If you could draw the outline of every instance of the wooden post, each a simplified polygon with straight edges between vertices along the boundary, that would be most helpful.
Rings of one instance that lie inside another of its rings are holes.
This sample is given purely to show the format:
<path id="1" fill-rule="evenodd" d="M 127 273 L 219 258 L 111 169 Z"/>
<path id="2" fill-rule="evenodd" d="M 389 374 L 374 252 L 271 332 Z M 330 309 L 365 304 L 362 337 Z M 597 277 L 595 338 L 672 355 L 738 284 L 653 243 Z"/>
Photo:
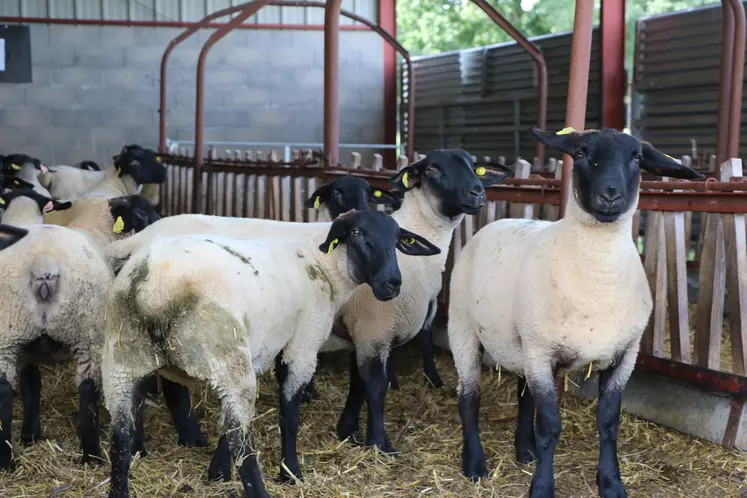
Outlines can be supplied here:
<path id="1" fill-rule="evenodd" d="M 269 218 L 268 214 L 267 203 L 268 194 L 266 190 L 266 183 L 267 178 L 266 175 L 257 175 L 255 194 L 255 217 L 260 219 Z M 263 159 L 264 154 L 260 151 L 256 151 L 256 160 L 259 161 Z"/>
<path id="2" fill-rule="evenodd" d="M 525 203 L 511 203 L 510 208 L 510 217 L 515 218 L 522 218 L 533 219 L 533 205 Z M 526 161 L 519 158 L 515 166 L 515 174 L 514 178 L 521 179 L 528 179 L 531 171 L 531 165 Z"/>
<path id="3" fill-rule="evenodd" d="M 666 242 L 663 218 L 661 212 L 649 211 L 647 220 L 646 235 L 645 260 L 644 267 L 648 280 L 654 305 L 652 316 L 644 332 L 641 344 L 641 352 L 651 355 L 661 357 L 664 353 L 664 343 L 666 327 L 667 299 L 667 287 Z"/>
<path id="4" fill-rule="evenodd" d="M 294 204 L 292 221 L 299 222 L 304 222 L 304 202 L 305 201 L 304 194 L 304 178 L 298 177 L 293 180 L 293 194 L 292 199 Z M 295 149 L 291 151 L 291 161 L 295 162 L 299 160 L 301 156 L 299 150 Z M 310 192 L 306 195 L 310 196 Z"/>

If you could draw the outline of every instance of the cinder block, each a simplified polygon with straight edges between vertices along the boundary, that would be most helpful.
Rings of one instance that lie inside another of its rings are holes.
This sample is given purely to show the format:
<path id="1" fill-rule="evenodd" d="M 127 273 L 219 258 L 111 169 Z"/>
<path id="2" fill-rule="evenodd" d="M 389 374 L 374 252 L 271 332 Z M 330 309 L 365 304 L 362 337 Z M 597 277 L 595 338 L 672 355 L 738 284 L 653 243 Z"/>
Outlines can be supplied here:
<path id="1" fill-rule="evenodd" d="M 117 153 L 126 145 L 139 143 L 140 135 L 140 127 L 136 126 L 119 126 L 114 123 L 110 125 L 93 128 L 90 133 L 91 139 L 97 150 L 103 149 L 112 151 L 112 155 Z M 110 159 L 107 163 L 111 163 Z"/>
<path id="2" fill-rule="evenodd" d="M 29 144 L 20 149 L 16 148 L 11 149 L 26 154 L 39 159 L 46 164 L 57 164 L 55 157 L 54 148 L 36 144 Z"/>
<path id="3" fill-rule="evenodd" d="M 146 69 L 141 69 L 130 67 L 125 68 L 111 69 L 101 71 L 103 78 L 104 86 L 111 91 L 116 91 L 120 88 L 141 88 L 147 91 L 153 91 L 152 89 L 155 85 L 157 78 L 152 72 Z"/>
<path id="4" fill-rule="evenodd" d="M 133 65 L 138 66 L 144 69 L 148 69 L 154 72 L 160 71 L 160 64 L 163 54 L 163 50 L 152 47 L 134 46 L 136 47 L 130 47 L 124 50 L 125 61 L 128 66 Z"/>
<path id="5" fill-rule="evenodd" d="M 100 34 L 101 45 L 105 47 L 132 47 L 136 45 L 136 41 L 140 36 L 140 32 L 145 29 L 149 29 L 156 30 L 156 28 L 140 28 L 113 26 L 106 26 L 101 29 Z"/>
<path id="6" fill-rule="evenodd" d="M 76 65 L 75 47 L 71 45 L 59 44 L 54 44 L 50 45 L 46 44 L 35 50 L 32 44 L 33 65 L 42 65 L 48 67 L 63 67 Z"/>
<path id="7" fill-rule="evenodd" d="M 252 142 L 269 141 L 270 139 L 264 129 L 258 128 L 234 126 L 232 127 L 227 127 L 224 131 L 225 141 L 235 141 Z"/>
<path id="8" fill-rule="evenodd" d="M 74 126 L 56 126 L 49 123 L 35 127 L 35 137 L 34 142 L 41 145 L 54 148 L 63 147 L 75 147 L 82 143 L 90 140 L 88 130 L 85 128 Z"/>
<path id="9" fill-rule="evenodd" d="M 151 28 L 140 27 L 132 29 L 131 35 L 135 44 L 139 46 L 151 46 L 161 50 L 165 49 L 166 45 L 183 30 L 179 29 L 165 28 Z M 185 43 L 189 43 L 188 39 Z"/>
<path id="10" fill-rule="evenodd" d="M 192 128 L 193 130 L 195 119 L 194 110 L 181 107 L 177 107 L 169 110 L 167 116 L 167 122 L 169 129 L 174 128 Z"/>
<path id="11" fill-rule="evenodd" d="M 71 87 L 57 87 L 35 86 L 29 86 L 25 88 L 25 101 L 27 106 L 31 106 L 46 107 L 52 109 L 66 109 L 76 106 L 76 90 Z"/>
<path id="12" fill-rule="evenodd" d="M 291 88 L 291 89 L 280 87 L 281 88 L 273 87 L 270 91 L 270 104 L 274 107 L 285 108 L 289 107 L 302 109 L 313 108 L 318 108 L 322 106 L 323 98 L 323 90 L 321 87 L 317 88 Z"/>
<path id="13" fill-rule="evenodd" d="M 126 106 L 134 106 L 140 108 L 147 108 L 153 110 L 158 110 L 160 103 L 160 97 L 159 92 L 156 88 L 151 91 L 133 90 L 128 90 L 124 89 L 119 91 L 123 93 L 123 100 Z M 170 106 L 174 106 L 176 102 L 175 95 L 167 95 L 167 104 Z"/>
<path id="14" fill-rule="evenodd" d="M 323 49 L 319 47 L 304 45 L 294 45 L 290 47 L 285 46 L 274 49 L 269 55 L 269 63 L 272 68 L 286 68 L 291 67 L 295 68 L 302 67 L 314 67 L 317 63 L 317 52 Z"/>
<path id="15" fill-rule="evenodd" d="M 359 90 L 361 98 L 360 104 L 364 107 L 375 108 L 383 108 L 383 74 L 376 74 L 371 77 L 382 81 L 382 85 L 379 91 L 373 90 Z M 355 87 L 352 85 L 346 85 L 346 87 Z"/>
<path id="16" fill-rule="evenodd" d="M 78 104 L 86 108 L 108 110 L 118 109 L 125 104 L 124 98 L 125 93 L 121 91 L 112 91 L 112 89 L 94 88 L 88 88 L 76 91 L 76 100 Z"/>
<path id="17" fill-rule="evenodd" d="M 257 86 L 240 86 L 232 88 L 225 93 L 225 106 L 231 108 L 249 106 L 262 106 L 270 104 L 270 88 Z"/>
<path id="18" fill-rule="evenodd" d="M 25 102 L 25 87 L 18 84 L 3 84 L 2 89 L 0 92 L 0 106 L 23 106 Z"/>
<path id="19" fill-rule="evenodd" d="M 254 47 L 232 46 L 219 55 L 211 53 L 211 62 L 217 66 L 244 70 L 249 72 L 255 64 L 264 64 L 268 62 L 270 52 L 260 46 Z"/>
<path id="20" fill-rule="evenodd" d="M 267 47 L 273 47 L 287 45 L 291 45 L 292 36 L 292 32 L 283 30 L 235 30 L 231 36 L 236 36 L 234 43 L 243 45 L 259 51 L 267 51 Z"/>
<path id="21" fill-rule="evenodd" d="M 134 106 L 129 103 L 127 103 L 111 115 L 111 122 L 119 126 L 131 126 L 135 127 L 140 126 L 154 126 L 157 122 L 158 114 L 157 110 L 151 107 L 144 107 Z"/>
<path id="22" fill-rule="evenodd" d="M 324 73 L 322 68 L 316 67 L 317 68 L 299 69 L 294 69 L 291 78 L 295 85 L 301 88 L 323 88 L 324 80 Z"/>
<path id="23" fill-rule="evenodd" d="M 193 86 L 192 88 L 177 88 L 169 91 L 167 95 L 174 95 L 176 102 L 176 106 L 180 108 L 195 109 L 196 103 L 196 90 Z M 204 104 L 206 108 L 221 108 L 225 107 L 225 100 L 224 96 L 225 92 L 223 90 L 208 86 L 205 90 L 204 99 Z"/>
<path id="24" fill-rule="evenodd" d="M 51 77 L 50 73 L 51 69 L 48 67 L 37 66 L 35 64 L 32 68 L 32 83 L 39 85 L 50 85 L 51 81 Z"/>
<path id="25" fill-rule="evenodd" d="M 9 107 L 7 108 L 0 108 L 0 124 L 22 128 L 34 128 L 44 126 L 48 126 L 51 120 L 52 111 L 44 108 L 30 107 Z"/>
<path id="26" fill-rule="evenodd" d="M 52 85 L 67 86 L 76 87 L 85 89 L 92 88 L 100 88 L 103 84 L 102 72 L 91 70 L 90 68 L 76 67 L 49 68 L 50 81 Z"/>
<path id="27" fill-rule="evenodd" d="M 211 69 L 206 72 L 206 82 L 211 87 L 216 86 L 220 87 L 241 85 L 242 84 L 246 84 L 247 80 L 247 71 L 244 69 L 231 69 L 227 68 L 215 69 Z"/>
<path id="28" fill-rule="evenodd" d="M 97 26 L 67 25 L 49 25 L 49 45 L 94 46 L 98 46 L 101 41 L 100 33 L 103 28 Z"/>
<path id="29" fill-rule="evenodd" d="M 75 53 L 75 65 L 79 67 L 88 68 L 93 70 L 119 68 L 124 67 L 125 63 L 124 49 L 120 47 L 98 46 L 77 46 L 74 51 Z"/>
<path id="30" fill-rule="evenodd" d="M 201 49 L 196 47 L 187 47 L 180 45 L 170 54 L 168 61 L 170 68 L 190 68 L 195 69 Z M 148 48 L 156 50 L 149 46 Z M 163 50 L 161 50 L 161 55 L 163 54 Z M 209 64 L 211 59 L 209 58 Z"/>
<path id="31" fill-rule="evenodd" d="M 3 125 L 2 132 L 0 135 L 0 150 L 5 153 L 20 152 L 18 153 L 24 152 L 26 148 L 25 146 L 30 143 L 30 139 L 33 134 L 33 129 L 26 127 L 21 127 L 9 125 Z M 4 109 L 0 111 L 0 115 L 5 112 L 11 113 L 13 111 L 9 109 Z"/>
<path id="32" fill-rule="evenodd" d="M 251 113 L 251 118 L 250 122 L 251 126 L 266 128 L 286 126 L 293 120 L 300 117 L 290 109 L 285 109 L 274 107 L 270 108 L 258 109 Z M 308 118 L 308 116 L 304 116 L 304 120 Z"/>
<path id="33" fill-rule="evenodd" d="M 105 111 L 84 109 L 61 109 L 52 111 L 52 117 L 51 124 L 54 126 L 68 126 L 91 127 L 108 124 L 108 120 L 103 119 L 106 115 Z"/>

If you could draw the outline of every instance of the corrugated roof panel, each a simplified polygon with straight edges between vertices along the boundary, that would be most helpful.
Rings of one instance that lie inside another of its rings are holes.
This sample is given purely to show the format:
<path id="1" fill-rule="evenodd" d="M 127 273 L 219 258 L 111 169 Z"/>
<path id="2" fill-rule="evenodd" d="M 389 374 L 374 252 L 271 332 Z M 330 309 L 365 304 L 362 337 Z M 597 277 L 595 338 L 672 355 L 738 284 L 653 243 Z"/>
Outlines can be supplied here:
<path id="1" fill-rule="evenodd" d="M 53 2 L 49 2 L 49 15 L 50 17 L 66 19 L 73 19 L 76 17 L 75 14 L 75 0 L 57 0 Z"/>
<path id="2" fill-rule="evenodd" d="M 101 4 L 101 0 L 75 0 L 75 17 L 78 19 L 85 19 L 100 20 L 102 16 Z"/>
<path id="3" fill-rule="evenodd" d="M 7 16 L 20 16 L 26 14 L 22 14 L 22 7 L 21 5 L 23 0 L 5 0 L 0 3 L 0 15 Z"/>

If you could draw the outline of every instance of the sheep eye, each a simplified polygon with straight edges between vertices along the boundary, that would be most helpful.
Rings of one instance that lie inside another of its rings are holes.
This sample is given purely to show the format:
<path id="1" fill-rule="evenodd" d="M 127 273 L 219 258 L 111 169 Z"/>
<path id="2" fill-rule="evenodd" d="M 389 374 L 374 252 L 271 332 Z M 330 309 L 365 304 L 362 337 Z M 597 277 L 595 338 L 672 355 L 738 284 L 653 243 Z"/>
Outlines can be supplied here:
<path id="1" fill-rule="evenodd" d="M 332 193 L 334 194 L 332 195 L 339 197 L 341 196 L 341 192 L 339 191 L 340 190 L 334 189 Z"/>
<path id="2" fill-rule="evenodd" d="M 435 165 L 428 165 L 426 168 L 426 172 L 431 173 L 438 172 L 439 170 L 439 168 Z"/>
<path id="3" fill-rule="evenodd" d="M 352 231 L 351 229 L 351 234 L 356 237 L 360 237 L 362 234 L 360 230 L 356 228 L 355 227 Z"/>
<path id="4" fill-rule="evenodd" d="M 585 155 L 583 151 L 582 150 L 578 150 L 574 153 L 574 157 L 577 159 L 580 159 L 584 157 Z"/>

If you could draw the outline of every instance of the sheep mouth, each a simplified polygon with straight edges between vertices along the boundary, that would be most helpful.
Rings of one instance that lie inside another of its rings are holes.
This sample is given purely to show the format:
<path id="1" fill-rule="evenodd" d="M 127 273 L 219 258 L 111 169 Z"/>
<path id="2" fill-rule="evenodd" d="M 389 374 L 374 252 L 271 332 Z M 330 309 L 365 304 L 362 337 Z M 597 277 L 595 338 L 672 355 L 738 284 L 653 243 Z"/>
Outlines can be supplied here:
<path id="1" fill-rule="evenodd" d="M 617 210 L 613 211 L 607 210 L 603 211 L 599 210 L 593 210 L 592 214 L 596 219 L 598 221 L 602 223 L 611 223 L 616 221 L 622 213 L 622 210 Z"/>

